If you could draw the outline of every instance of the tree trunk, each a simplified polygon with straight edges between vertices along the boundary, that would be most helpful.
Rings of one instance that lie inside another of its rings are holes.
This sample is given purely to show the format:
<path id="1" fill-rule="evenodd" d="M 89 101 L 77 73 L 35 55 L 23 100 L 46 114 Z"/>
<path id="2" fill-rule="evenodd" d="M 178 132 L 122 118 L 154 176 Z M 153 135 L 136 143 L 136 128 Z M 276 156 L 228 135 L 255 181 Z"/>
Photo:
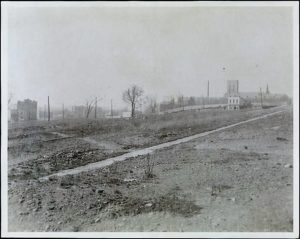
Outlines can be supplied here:
<path id="1" fill-rule="evenodd" d="M 132 103 L 131 110 L 131 117 L 134 118 L 135 116 L 135 105 L 136 104 Z"/>

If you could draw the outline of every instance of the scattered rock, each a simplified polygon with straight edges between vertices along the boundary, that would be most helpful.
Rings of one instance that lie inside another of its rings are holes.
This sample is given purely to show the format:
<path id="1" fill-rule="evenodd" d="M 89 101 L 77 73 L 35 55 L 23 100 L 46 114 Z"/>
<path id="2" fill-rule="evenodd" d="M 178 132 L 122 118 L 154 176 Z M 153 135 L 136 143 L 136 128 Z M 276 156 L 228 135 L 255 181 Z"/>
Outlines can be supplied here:
<path id="1" fill-rule="evenodd" d="M 246 149 L 248 149 L 248 147 L 246 146 L 243 147 Z"/>
<path id="2" fill-rule="evenodd" d="M 74 226 L 72 229 L 73 232 L 79 232 L 80 231 L 80 227 L 78 226 Z"/>
<path id="3" fill-rule="evenodd" d="M 135 180 L 137 179 L 133 179 L 127 178 L 129 179 L 126 178 L 122 181 L 127 182 L 137 181 Z"/>
<path id="4" fill-rule="evenodd" d="M 59 179 L 55 176 L 51 176 L 47 179 L 49 179 L 49 181 L 57 181 Z"/>
<path id="5" fill-rule="evenodd" d="M 101 221 L 100 217 L 99 219 L 98 217 L 95 221 L 95 223 L 97 223 Z"/>
<path id="6" fill-rule="evenodd" d="M 28 212 L 21 212 L 18 214 L 23 215 L 28 215 L 30 213 Z"/>
<path id="7" fill-rule="evenodd" d="M 98 194 L 102 194 L 104 191 L 104 189 L 100 189 L 102 188 L 96 190 L 97 195 Z"/>
<path id="8" fill-rule="evenodd" d="M 55 208 L 55 206 L 51 206 L 47 209 L 50 210 L 54 210 Z"/>
<path id="9" fill-rule="evenodd" d="M 282 137 L 277 137 L 276 139 L 280 141 L 287 141 L 287 139 Z"/>
<path id="10" fill-rule="evenodd" d="M 88 209 L 92 209 L 96 207 L 96 205 L 92 203 L 92 205 L 91 203 L 88 207 Z"/>
<path id="11" fill-rule="evenodd" d="M 287 164 L 283 166 L 286 168 L 292 168 L 294 167 L 290 164 Z"/>
<path id="12" fill-rule="evenodd" d="M 148 203 L 144 205 L 146 206 L 144 207 L 150 207 L 154 204 L 150 203 Z"/>
<path id="13" fill-rule="evenodd" d="M 40 210 L 40 207 L 38 207 L 33 210 L 35 212 L 36 212 Z"/>

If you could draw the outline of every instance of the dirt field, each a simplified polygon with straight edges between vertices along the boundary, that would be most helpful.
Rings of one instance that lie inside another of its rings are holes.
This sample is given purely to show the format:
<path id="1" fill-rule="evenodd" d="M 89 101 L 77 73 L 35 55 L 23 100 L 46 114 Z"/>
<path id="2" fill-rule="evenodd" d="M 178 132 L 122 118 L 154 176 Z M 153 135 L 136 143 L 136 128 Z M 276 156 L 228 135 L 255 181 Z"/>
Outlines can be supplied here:
<path id="1" fill-rule="evenodd" d="M 52 177 L 46 181 L 39 180 L 40 177 L 126 153 L 134 150 L 203 132 L 253 117 L 278 110 L 274 109 L 230 112 L 218 110 L 212 110 L 204 112 L 183 112 L 132 121 L 128 120 L 102 120 L 85 122 L 75 121 L 66 123 L 62 122 L 41 122 L 31 126 L 23 125 L 9 129 L 9 146 L 8 150 L 9 178 L 8 200 L 9 204 L 9 231 L 207 231 L 293 231 L 293 186 L 293 165 L 292 110 L 287 108 L 286 112 L 229 129 L 192 141 L 158 151 L 151 155 L 132 158 L 98 170 L 61 177 Z"/>

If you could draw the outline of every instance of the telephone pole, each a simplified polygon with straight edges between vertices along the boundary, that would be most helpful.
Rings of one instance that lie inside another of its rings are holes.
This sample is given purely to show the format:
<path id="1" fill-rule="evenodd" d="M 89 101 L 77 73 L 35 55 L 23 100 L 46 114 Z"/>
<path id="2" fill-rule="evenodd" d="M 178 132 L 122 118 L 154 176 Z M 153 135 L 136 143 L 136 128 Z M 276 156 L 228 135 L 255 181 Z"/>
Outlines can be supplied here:
<path id="1" fill-rule="evenodd" d="M 48 121 L 50 121 L 50 108 L 49 95 L 48 98 Z"/>
<path id="2" fill-rule="evenodd" d="M 113 109 L 112 98 L 111 101 L 111 116 L 113 119 Z"/>
<path id="3" fill-rule="evenodd" d="M 95 120 L 97 117 L 97 96 L 95 99 Z"/>
<path id="4" fill-rule="evenodd" d="M 208 80 L 207 91 L 207 98 L 208 100 L 207 99 L 209 105 L 209 82 Z"/>
<path id="5" fill-rule="evenodd" d="M 62 116 L 64 120 L 64 104 L 62 104 Z"/>

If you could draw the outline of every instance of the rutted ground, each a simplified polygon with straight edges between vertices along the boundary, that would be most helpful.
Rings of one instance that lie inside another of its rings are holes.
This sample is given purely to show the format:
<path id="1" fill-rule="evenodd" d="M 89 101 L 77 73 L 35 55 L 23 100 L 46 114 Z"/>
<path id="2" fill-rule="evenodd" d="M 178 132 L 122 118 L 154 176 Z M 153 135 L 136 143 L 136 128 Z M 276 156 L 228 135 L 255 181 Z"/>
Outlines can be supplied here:
<path id="1" fill-rule="evenodd" d="M 24 179 L 37 178 L 55 173 L 62 170 L 74 168 L 123 154 L 133 150 L 151 146 L 203 132 L 214 129 L 271 112 L 279 109 L 270 109 L 268 110 L 254 110 L 238 112 L 230 112 L 222 110 L 214 110 L 203 112 L 182 112 L 173 115 L 153 116 L 148 119 L 131 121 L 122 119 L 114 121 L 105 121 L 77 122 L 68 124 L 61 122 L 52 122 L 48 125 L 26 127 L 9 130 L 9 144 L 8 151 L 9 177 L 12 179 Z"/>
<path id="2" fill-rule="evenodd" d="M 41 182 L 37 180 L 10 180 L 9 191 L 9 230 L 68 231 L 253 231 L 292 231 L 292 112 L 287 112 L 211 135 L 197 140 L 161 150 L 150 156 L 133 158 L 96 171 L 58 178 L 51 178 L 51 181 Z"/>

